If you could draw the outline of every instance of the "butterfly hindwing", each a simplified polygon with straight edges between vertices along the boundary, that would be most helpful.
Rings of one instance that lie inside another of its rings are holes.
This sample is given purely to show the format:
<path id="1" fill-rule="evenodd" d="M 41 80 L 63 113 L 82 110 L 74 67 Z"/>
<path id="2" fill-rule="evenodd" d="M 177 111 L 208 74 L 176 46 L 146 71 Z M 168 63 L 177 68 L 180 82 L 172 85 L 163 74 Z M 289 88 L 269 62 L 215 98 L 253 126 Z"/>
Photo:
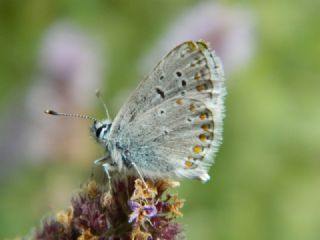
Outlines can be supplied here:
<path id="1" fill-rule="evenodd" d="M 225 94 L 223 70 L 220 61 L 204 42 L 194 42 L 190 41 L 179 45 L 165 56 L 155 68 L 141 83 L 120 111 L 112 125 L 110 136 L 115 160 L 122 165 L 132 162 L 145 177 L 177 177 L 198 178 L 204 181 L 209 179 L 207 172 L 212 162 L 213 155 L 217 150 L 221 139 L 223 112 L 223 98 Z"/>

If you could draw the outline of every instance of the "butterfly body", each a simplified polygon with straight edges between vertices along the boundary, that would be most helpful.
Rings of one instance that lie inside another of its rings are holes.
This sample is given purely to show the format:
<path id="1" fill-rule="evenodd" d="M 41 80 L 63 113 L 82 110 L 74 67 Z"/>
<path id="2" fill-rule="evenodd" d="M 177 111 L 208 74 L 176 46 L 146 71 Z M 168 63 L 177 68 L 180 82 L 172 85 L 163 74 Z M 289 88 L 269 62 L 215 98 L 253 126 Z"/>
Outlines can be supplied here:
<path id="1" fill-rule="evenodd" d="M 196 178 L 204 182 L 210 179 L 208 171 L 213 162 L 214 155 L 217 151 L 222 139 L 222 122 L 224 114 L 223 100 L 226 93 L 225 89 L 223 68 L 219 59 L 209 48 L 207 44 L 201 41 L 196 42 L 190 41 L 179 45 L 168 53 L 155 68 L 139 85 L 113 121 L 107 120 L 99 122 L 95 121 L 91 130 L 98 141 L 103 145 L 120 172 L 124 171 L 139 172 L 143 177 L 154 178 Z"/>

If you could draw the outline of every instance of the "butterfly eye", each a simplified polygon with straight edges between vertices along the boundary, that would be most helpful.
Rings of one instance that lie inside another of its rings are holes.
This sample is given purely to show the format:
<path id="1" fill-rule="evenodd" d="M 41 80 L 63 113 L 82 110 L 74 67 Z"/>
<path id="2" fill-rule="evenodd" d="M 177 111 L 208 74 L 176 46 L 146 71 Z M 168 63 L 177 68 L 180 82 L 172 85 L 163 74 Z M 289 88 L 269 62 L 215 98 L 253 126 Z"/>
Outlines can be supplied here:
<path id="1" fill-rule="evenodd" d="M 97 129 L 96 132 L 96 137 L 99 138 L 99 136 L 102 130 L 102 127 L 101 127 Z"/>
<path id="2" fill-rule="evenodd" d="M 106 128 L 106 124 L 101 125 L 98 129 L 97 127 L 96 133 L 96 137 L 99 138 L 101 131 Z"/>

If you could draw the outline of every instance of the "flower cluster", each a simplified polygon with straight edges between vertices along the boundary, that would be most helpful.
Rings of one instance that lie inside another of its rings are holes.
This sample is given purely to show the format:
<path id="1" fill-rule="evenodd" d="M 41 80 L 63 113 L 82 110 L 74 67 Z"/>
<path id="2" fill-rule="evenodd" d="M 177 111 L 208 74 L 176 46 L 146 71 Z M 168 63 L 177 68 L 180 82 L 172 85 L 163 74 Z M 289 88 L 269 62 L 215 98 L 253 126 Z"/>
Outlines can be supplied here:
<path id="1" fill-rule="evenodd" d="M 35 231 L 34 238 L 38 240 L 57 239 L 101 240 L 132 239 L 140 240 L 163 239 L 167 240 L 183 238 L 181 226 L 173 220 L 177 217 L 182 215 L 180 210 L 183 206 L 183 201 L 179 199 L 176 195 L 169 194 L 167 190 L 179 185 L 179 183 L 167 180 L 158 180 L 154 181 L 141 179 L 132 177 L 114 179 L 111 190 L 99 185 L 93 180 L 84 185 L 79 193 L 71 200 L 71 206 L 68 210 L 58 213 L 55 217 L 44 221 L 42 227 Z"/>

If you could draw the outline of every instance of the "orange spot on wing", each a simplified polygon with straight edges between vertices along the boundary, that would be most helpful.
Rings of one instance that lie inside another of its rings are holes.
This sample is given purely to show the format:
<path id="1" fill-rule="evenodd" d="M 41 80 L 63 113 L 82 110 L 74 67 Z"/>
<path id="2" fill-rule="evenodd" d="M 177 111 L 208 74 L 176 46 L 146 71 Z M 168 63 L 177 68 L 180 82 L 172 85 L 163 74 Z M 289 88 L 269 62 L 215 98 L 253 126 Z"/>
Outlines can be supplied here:
<path id="1" fill-rule="evenodd" d="M 189 48 L 192 50 L 194 50 L 198 49 L 198 45 L 193 41 L 189 41 L 188 44 Z"/>
<path id="2" fill-rule="evenodd" d="M 201 74 L 198 72 L 197 72 L 194 77 L 195 80 L 200 80 L 201 78 Z"/>
<path id="3" fill-rule="evenodd" d="M 201 49 L 209 49 L 209 43 L 202 40 L 198 41 L 200 42 L 197 42 L 199 45 Z"/>
<path id="4" fill-rule="evenodd" d="M 178 98 L 176 101 L 176 102 L 178 105 L 182 105 L 183 102 L 181 98 Z"/>
<path id="5" fill-rule="evenodd" d="M 185 161 L 185 167 L 187 168 L 191 168 L 193 166 L 193 162 L 189 161 Z"/>
<path id="6" fill-rule="evenodd" d="M 201 92 L 201 91 L 205 90 L 205 86 L 202 84 L 203 85 L 199 85 L 196 87 L 197 91 Z"/>
<path id="7" fill-rule="evenodd" d="M 198 145 L 193 147 L 193 152 L 198 154 L 202 152 L 203 148 L 200 146 Z"/>
<path id="8" fill-rule="evenodd" d="M 196 107 L 192 102 L 189 107 L 189 109 L 191 112 L 195 112 L 196 111 Z"/>
<path id="9" fill-rule="evenodd" d="M 205 142 L 207 139 L 206 135 L 204 134 L 200 134 L 199 137 L 200 141 Z"/>
<path id="10" fill-rule="evenodd" d="M 201 113 L 203 114 L 200 114 L 199 118 L 202 120 L 204 120 L 208 117 L 206 113 Z"/>
<path id="11" fill-rule="evenodd" d="M 202 125 L 201 127 L 204 131 L 209 132 L 210 128 L 210 126 L 206 124 Z"/>

